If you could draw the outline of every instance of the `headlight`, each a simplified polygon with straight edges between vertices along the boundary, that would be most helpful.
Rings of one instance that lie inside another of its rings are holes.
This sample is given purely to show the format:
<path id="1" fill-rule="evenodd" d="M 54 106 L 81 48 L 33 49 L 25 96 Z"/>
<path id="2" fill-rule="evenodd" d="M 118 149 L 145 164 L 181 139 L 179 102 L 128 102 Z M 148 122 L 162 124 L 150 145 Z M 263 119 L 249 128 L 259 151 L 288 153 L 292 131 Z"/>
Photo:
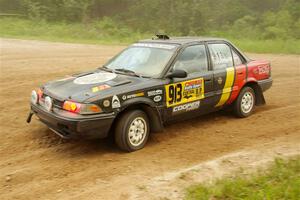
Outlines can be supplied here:
<path id="1" fill-rule="evenodd" d="M 31 93 L 31 101 L 33 104 L 37 104 L 38 102 L 38 95 L 36 91 L 34 89 Z"/>
<path id="2" fill-rule="evenodd" d="M 47 109 L 45 110 L 51 111 L 53 106 L 53 102 L 51 98 L 52 97 L 46 96 L 45 98 L 44 107 Z"/>
<path id="3" fill-rule="evenodd" d="M 74 113 L 85 114 L 92 114 L 101 113 L 102 111 L 102 110 L 98 105 L 92 104 L 83 104 L 75 102 L 69 101 L 65 101 L 63 105 L 63 109 Z"/>

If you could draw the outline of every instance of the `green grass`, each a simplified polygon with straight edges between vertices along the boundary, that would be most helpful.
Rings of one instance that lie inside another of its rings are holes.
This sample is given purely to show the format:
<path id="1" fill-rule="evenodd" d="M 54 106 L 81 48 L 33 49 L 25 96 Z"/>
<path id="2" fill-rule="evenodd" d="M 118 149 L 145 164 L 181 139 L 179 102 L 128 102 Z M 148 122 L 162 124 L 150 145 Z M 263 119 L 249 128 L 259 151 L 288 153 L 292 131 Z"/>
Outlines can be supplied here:
<path id="1" fill-rule="evenodd" d="M 152 34 L 148 33 L 140 33 L 120 25 L 108 19 L 100 21 L 95 21 L 87 24 L 77 23 L 51 23 L 43 21 L 35 21 L 11 17 L 0 17 L 0 37 L 9 38 L 28 39 L 43 40 L 59 42 L 77 43 L 98 44 L 107 44 L 111 45 L 120 44 L 129 44 L 138 40 L 152 37 Z M 237 39 L 229 36 L 228 38 L 242 50 L 246 52 L 263 53 L 279 53 L 300 54 L 300 40 L 263 40 L 241 39 Z M 226 37 L 226 32 L 221 35 Z"/>
<path id="2" fill-rule="evenodd" d="M 273 53 L 278 54 L 282 53 L 291 54 L 300 54 L 300 40 L 272 40 L 255 40 L 255 41 L 248 39 L 231 39 L 231 40 L 236 46 L 242 50 L 247 52 L 260 53 Z"/>
<path id="3" fill-rule="evenodd" d="M 274 164 L 270 168 L 266 170 L 261 170 L 254 174 L 248 177 L 240 176 L 232 178 L 227 178 L 219 180 L 213 185 L 208 185 L 202 184 L 193 186 L 187 189 L 186 200 L 205 200 L 209 199 L 218 200 L 239 200 L 243 199 L 256 200 L 264 199 L 269 200 L 300 200 L 300 156 L 296 157 L 288 160 L 276 159 Z"/>

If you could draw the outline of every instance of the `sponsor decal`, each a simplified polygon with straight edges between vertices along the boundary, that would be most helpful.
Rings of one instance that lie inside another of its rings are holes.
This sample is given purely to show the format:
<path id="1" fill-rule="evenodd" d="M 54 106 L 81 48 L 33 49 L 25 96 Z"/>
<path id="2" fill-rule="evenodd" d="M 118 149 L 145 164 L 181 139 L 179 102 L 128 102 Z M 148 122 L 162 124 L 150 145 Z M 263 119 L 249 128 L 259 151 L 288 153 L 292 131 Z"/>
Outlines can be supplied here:
<path id="1" fill-rule="evenodd" d="M 199 108 L 200 106 L 200 101 L 196 101 L 194 102 L 193 102 L 181 105 L 174 107 L 173 108 L 173 113 L 177 113 L 191 111 Z"/>
<path id="2" fill-rule="evenodd" d="M 165 86 L 166 90 L 166 101 L 167 107 L 171 107 L 186 103 L 191 102 L 205 98 L 204 97 L 204 82 L 203 78 L 197 78 L 199 79 L 195 79 L 181 82 L 167 85 Z"/>
<path id="3" fill-rule="evenodd" d="M 222 77 L 219 77 L 217 81 L 220 86 L 223 82 L 223 81 Z"/>
<path id="4" fill-rule="evenodd" d="M 112 108 L 120 108 L 121 107 L 119 98 L 115 95 L 114 95 L 112 99 Z"/>
<path id="5" fill-rule="evenodd" d="M 266 66 L 258 66 L 258 74 L 269 74 L 270 70 L 268 65 L 264 65 Z"/>
<path id="6" fill-rule="evenodd" d="M 112 80 L 113 79 L 117 77 L 117 75 L 113 73 L 103 72 L 100 72 L 96 73 L 90 74 L 83 76 L 79 77 L 73 80 L 75 81 L 72 81 L 76 84 L 94 84 L 101 83 Z"/>
<path id="7" fill-rule="evenodd" d="M 148 91 L 148 93 L 147 93 L 149 97 L 158 95 L 162 95 L 163 91 L 160 89 L 156 89 L 158 90 Z"/>
<path id="8" fill-rule="evenodd" d="M 104 100 L 103 103 L 104 108 L 105 107 L 109 107 L 110 105 L 110 101 L 108 100 Z"/>
<path id="9" fill-rule="evenodd" d="M 162 99 L 162 97 L 158 95 L 156 96 L 152 99 L 156 102 L 160 102 Z"/>
<path id="10" fill-rule="evenodd" d="M 128 95 L 123 95 L 122 98 L 125 102 L 126 99 L 137 98 L 135 97 L 140 97 L 144 96 L 144 92 L 139 92 L 141 93 L 137 93 Z"/>
<path id="11" fill-rule="evenodd" d="M 105 84 L 103 85 L 97 86 L 92 88 L 92 92 L 94 93 L 100 91 L 110 88 L 111 86 Z"/>

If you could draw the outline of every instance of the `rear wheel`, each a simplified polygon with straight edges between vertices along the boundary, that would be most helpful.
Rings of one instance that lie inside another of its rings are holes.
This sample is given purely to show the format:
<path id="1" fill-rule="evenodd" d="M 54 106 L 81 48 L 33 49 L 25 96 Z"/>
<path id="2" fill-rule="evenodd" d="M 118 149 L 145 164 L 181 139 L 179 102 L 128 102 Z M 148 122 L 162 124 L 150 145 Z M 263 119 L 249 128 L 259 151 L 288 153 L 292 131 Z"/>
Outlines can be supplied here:
<path id="1" fill-rule="evenodd" d="M 255 107 L 255 100 L 256 102 L 255 94 L 254 90 L 250 87 L 245 86 L 241 91 L 237 99 L 234 104 L 234 111 L 237 116 L 243 118 L 250 116 L 252 114 Z"/>
<path id="2" fill-rule="evenodd" d="M 121 117 L 117 123 L 115 131 L 115 141 L 119 148 L 126 151 L 130 152 L 138 150 L 143 148 L 145 145 L 148 139 L 150 130 L 149 125 L 149 121 L 147 116 L 146 113 L 140 110 L 131 110 L 133 111 L 129 111 L 122 116 Z"/>

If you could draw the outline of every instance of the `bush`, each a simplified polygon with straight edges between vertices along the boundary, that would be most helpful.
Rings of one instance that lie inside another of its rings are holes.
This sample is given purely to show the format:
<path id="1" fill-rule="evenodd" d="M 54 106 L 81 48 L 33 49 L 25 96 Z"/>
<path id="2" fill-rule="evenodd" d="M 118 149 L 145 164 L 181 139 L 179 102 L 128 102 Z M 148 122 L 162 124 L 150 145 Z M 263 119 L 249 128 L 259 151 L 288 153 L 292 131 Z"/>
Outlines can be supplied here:
<path id="1" fill-rule="evenodd" d="M 293 39 L 299 39 L 300 35 L 299 32 L 300 4 L 300 0 L 254 0 L 250 1 L 240 0 L 213 0 L 203 0 L 199 1 L 191 0 L 126 0 L 22 0 L 0 0 L 0 12 L 6 12 L 26 15 L 28 19 L 39 21 L 43 21 L 59 23 L 79 23 L 94 24 L 102 29 L 106 29 L 105 33 L 114 36 L 126 36 L 133 34 L 133 32 L 152 33 L 163 32 L 172 35 L 182 36 L 189 35 L 202 35 L 213 32 L 226 33 L 237 38 L 260 39 L 278 39 L 282 40 Z"/>

